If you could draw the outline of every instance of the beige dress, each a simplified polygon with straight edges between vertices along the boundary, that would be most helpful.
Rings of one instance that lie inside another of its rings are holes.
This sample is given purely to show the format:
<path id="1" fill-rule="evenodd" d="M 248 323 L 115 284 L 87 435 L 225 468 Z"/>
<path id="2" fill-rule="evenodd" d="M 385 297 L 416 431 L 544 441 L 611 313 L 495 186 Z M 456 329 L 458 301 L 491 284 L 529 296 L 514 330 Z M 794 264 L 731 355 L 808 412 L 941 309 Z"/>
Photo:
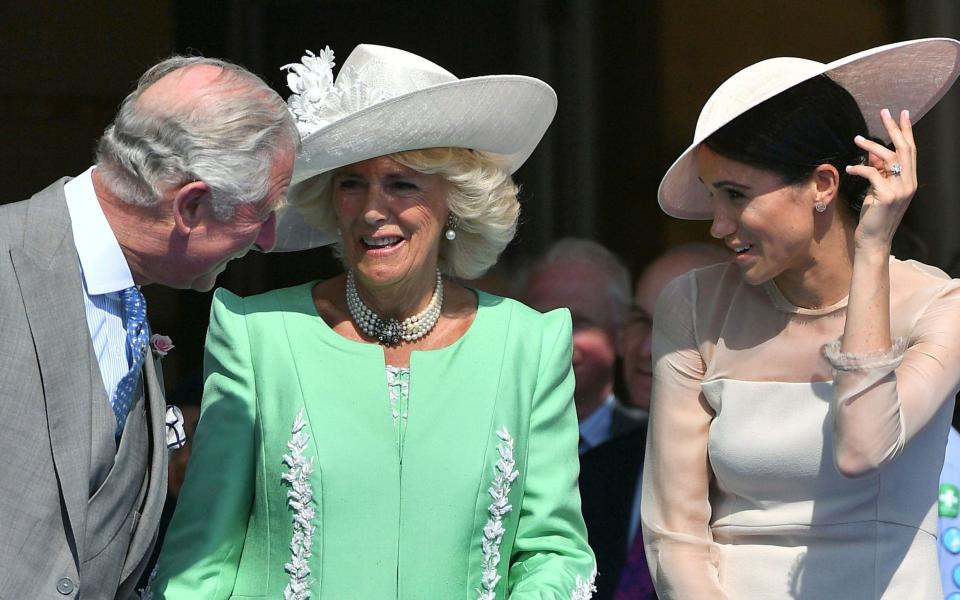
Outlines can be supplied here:
<path id="1" fill-rule="evenodd" d="M 642 523 L 648 559 L 661 600 L 678 599 L 942 599 L 937 562 L 936 492 L 955 395 L 960 385 L 960 282 L 927 265 L 890 259 L 893 350 L 882 355 L 854 356 L 839 353 L 847 302 L 811 311 L 790 305 L 772 283 L 754 287 L 743 283 L 736 265 L 723 264 L 694 271 L 672 282 L 658 302 L 654 335 L 654 389 L 643 485 Z M 854 447 L 866 452 L 872 467 L 858 477 L 843 477 L 835 465 L 835 452 Z"/>

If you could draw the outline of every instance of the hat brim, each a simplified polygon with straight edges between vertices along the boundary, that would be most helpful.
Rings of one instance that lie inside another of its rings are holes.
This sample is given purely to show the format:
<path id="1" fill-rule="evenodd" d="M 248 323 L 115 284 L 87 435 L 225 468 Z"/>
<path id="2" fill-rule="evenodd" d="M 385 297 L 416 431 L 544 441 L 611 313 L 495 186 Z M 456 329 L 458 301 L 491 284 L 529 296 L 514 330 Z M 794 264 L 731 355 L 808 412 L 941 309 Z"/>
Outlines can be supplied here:
<path id="1" fill-rule="evenodd" d="M 295 197 L 311 179 L 340 167 L 377 157 L 405 151 L 439 147 L 459 147 L 503 155 L 510 172 L 514 172 L 529 158 L 556 114 L 557 98 L 551 87 L 538 79 L 517 75 L 496 75 L 457 80 L 404 94 L 367 107 L 316 131 L 302 140 L 302 148 L 295 165 L 290 194 Z M 306 224 L 293 202 L 278 212 L 277 245 L 272 251 L 296 251 L 331 243 L 337 239 L 331 232 L 322 232 Z"/>
<path id="2" fill-rule="evenodd" d="M 928 38 L 896 43 L 866 50 L 824 65 L 819 69 L 799 73 L 795 80 L 787 81 L 725 121 L 697 134 L 693 142 L 668 169 L 659 186 L 658 201 L 663 211 L 676 218 L 702 220 L 712 219 L 713 210 L 709 192 L 698 178 L 695 157 L 696 148 L 707 138 L 738 116 L 774 96 L 823 73 L 846 89 L 856 100 L 867 123 L 869 135 L 890 141 L 879 115 L 881 109 L 909 110 L 912 122 L 916 123 L 943 97 L 960 73 L 960 42 L 950 38 Z"/>

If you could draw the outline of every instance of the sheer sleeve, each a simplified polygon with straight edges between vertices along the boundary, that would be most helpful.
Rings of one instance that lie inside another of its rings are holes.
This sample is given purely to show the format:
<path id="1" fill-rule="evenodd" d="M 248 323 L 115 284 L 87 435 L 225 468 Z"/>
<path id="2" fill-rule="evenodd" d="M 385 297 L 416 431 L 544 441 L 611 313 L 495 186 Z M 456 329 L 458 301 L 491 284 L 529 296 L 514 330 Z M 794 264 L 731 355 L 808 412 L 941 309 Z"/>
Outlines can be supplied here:
<path id="1" fill-rule="evenodd" d="M 897 457 L 915 434 L 931 420 L 944 401 L 953 399 L 960 384 L 960 282 L 952 280 L 926 306 L 908 338 L 896 338 L 889 352 L 869 355 L 853 355 L 840 352 L 840 340 L 824 346 L 824 354 L 834 369 L 834 400 L 837 405 L 834 441 L 834 452 L 837 469 L 845 476 L 852 477 L 870 474 Z"/>
<path id="2" fill-rule="evenodd" d="M 694 311 L 696 300 L 696 282 L 692 273 L 672 281 L 660 296 L 655 309 L 653 339 L 654 379 L 644 471 L 641 516 L 648 562 L 660 600 L 700 598 L 727 598 L 719 583 L 719 553 L 710 529 L 711 507 L 709 500 L 711 473 L 707 456 L 708 430 L 714 414 L 700 391 L 706 364 L 698 347 Z"/>

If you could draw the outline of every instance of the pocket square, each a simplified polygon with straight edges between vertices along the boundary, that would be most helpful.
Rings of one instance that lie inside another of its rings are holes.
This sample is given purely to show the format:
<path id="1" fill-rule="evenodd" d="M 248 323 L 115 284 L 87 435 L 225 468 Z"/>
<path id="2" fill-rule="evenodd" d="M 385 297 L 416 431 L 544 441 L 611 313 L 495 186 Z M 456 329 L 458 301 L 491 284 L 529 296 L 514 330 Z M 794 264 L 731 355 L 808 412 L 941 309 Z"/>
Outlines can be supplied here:
<path id="1" fill-rule="evenodd" d="M 187 438 L 184 428 L 184 418 L 181 410 L 177 407 L 172 405 L 168 405 L 166 411 L 166 442 L 168 450 L 173 450 L 181 448 L 186 444 Z"/>

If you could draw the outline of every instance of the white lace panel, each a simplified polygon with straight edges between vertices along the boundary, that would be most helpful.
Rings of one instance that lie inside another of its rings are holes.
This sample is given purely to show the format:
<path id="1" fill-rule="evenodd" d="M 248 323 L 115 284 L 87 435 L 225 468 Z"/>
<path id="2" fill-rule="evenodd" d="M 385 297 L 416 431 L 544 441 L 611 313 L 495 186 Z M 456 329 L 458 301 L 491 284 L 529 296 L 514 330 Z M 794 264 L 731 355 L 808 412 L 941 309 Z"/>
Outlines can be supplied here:
<path id="1" fill-rule="evenodd" d="M 291 439 L 287 443 L 289 454 L 283 454 L 283 462 L 289 469 L 281 475 L 283 482 L 291 486 L 287 494 L 289 507 L 293 514 L 293 533 L 290 545 L 292 559 L 283 566 L 289 577 L 289 581 L 284 591 L 284 600 L 306 600 L 310 598 L 312 581 L 309 563 L 312 554 L 312 541 L 315 528 L 313 521 L 316 514 L 312 504 L 313 492 L 310 483 L 310 476 L 313 470 L 313 459 L 305 458 L 304 453 L 308 445 L 309 437 L 304 419 L 304 409 L 301 408 L 293 424 Z"/>

